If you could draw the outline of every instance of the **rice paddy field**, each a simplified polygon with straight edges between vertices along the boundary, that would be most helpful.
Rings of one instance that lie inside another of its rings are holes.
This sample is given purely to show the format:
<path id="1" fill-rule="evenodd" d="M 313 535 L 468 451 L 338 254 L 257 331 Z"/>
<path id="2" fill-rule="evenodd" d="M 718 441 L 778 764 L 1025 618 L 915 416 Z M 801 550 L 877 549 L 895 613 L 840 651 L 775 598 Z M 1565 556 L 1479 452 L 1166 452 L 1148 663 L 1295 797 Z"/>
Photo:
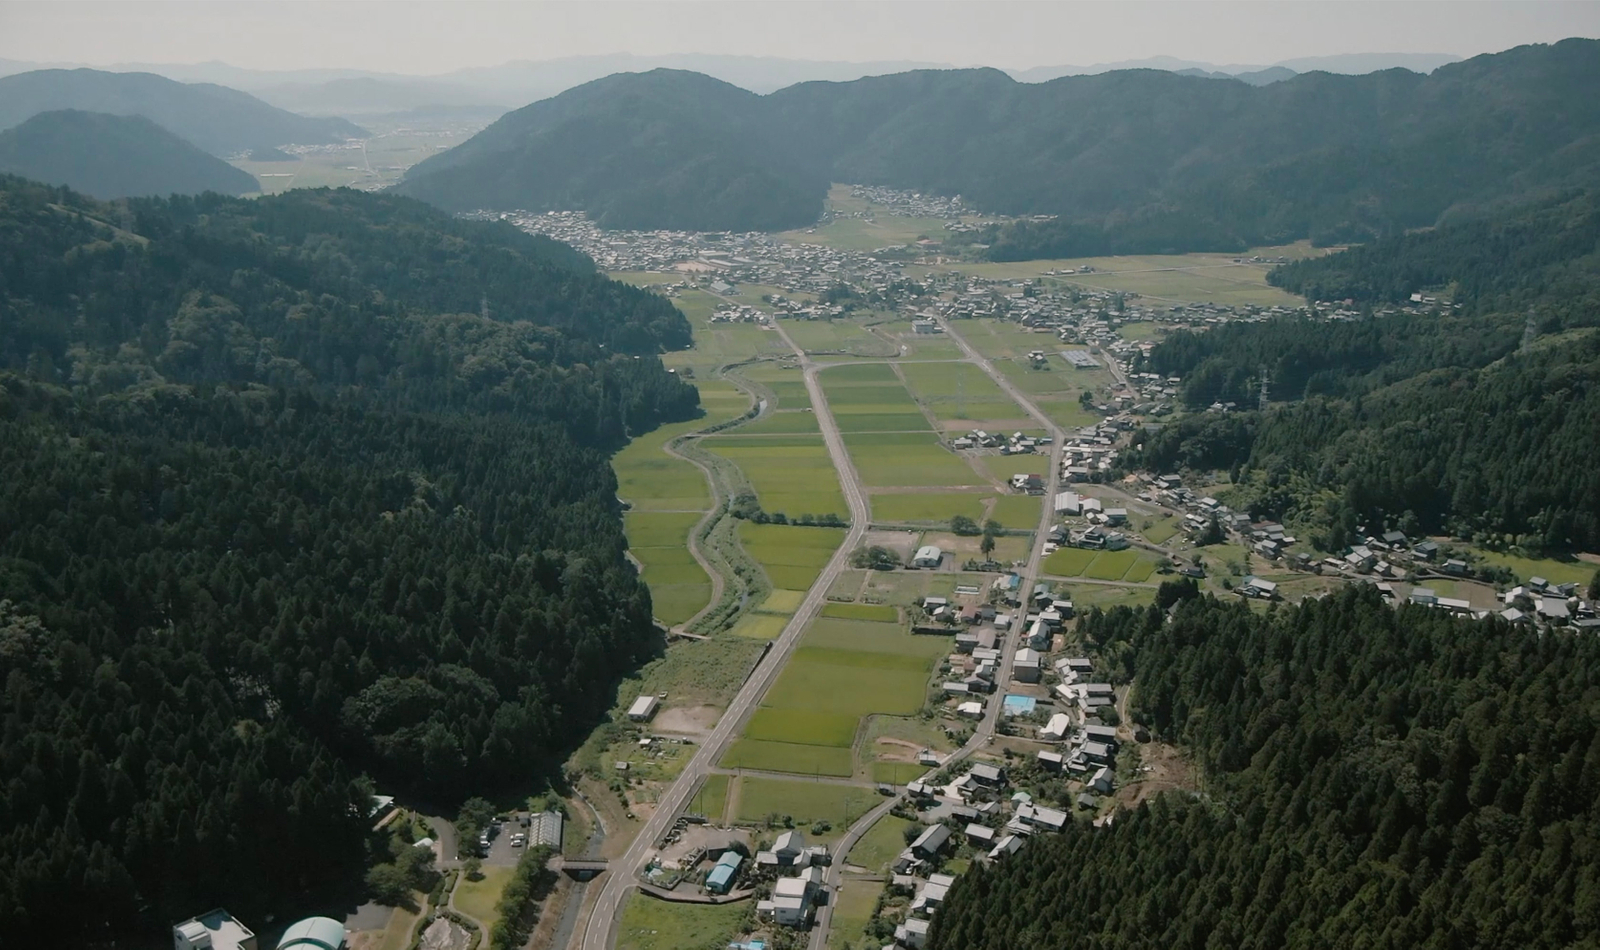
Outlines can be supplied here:
<path id="1" fill-rule="evenodd" d="M 918 431 L 931 431 L 932 426 L 890 365 L 877 363 L 860 364 L 831 367 L 820 372 L 818 377 L 840 431 L 846 433 Z"/>
<path id="2" fill-rule="evenodd" d="M 848 508 L 839 487 L 839 479 L 820 435 L 742 435 L 712 436 L 702 440 L 703 447 L 737 465 L 752 485 L 764 510 L 770 513 L 782 512 L 792 519 L 804 514 L 821 515 L 832 513 L 844 517 L 848 515 Z"/>
<path id="3" fill-rule="evenodd" d="M 852 320 L 839 319 L 830 321 L 793 320 L 784 322 L 784 330 L 798 347 L 813 355 L 837 354 L 850 356 L 884 358 L 898 356 L 899 350 L 897 345 L 869 331 L 863 323 Z"/>
<path id="4" fill-rule="evenodd" d="M 702 516 L 699 512 L 673 512 L 629 511 L 623 517 L 632 555 L 643 565 L 641 576 L 649 588 L 655 617 L 669 626 L 687 621 L 708 602 L 712 588 L 711 580 L 694 558 L 687 546 L 689 532 Z"/>
<path id="5" fill-rule="evenodd" d="M 722 767 L 845 777 L 855 773 L 853 748 L 863 718 L 874 714 L 909 715 L 923 707 L 934 660 L 948 651 L 949 644 L 942 638 L 913 636 L 902 624 L 822 617 L 813 623 L 746 726 L 744 732 L 721 761 Z"/>
<path id="6" fill-rule="evenodd" d="M 863 483 L 869 487 L 991 487 L 988 479 L 980 475 L 962 459 L 947 449 L 933 433 L 904 432 L 864 433 L 845 431 L 843 439 Z"/>
<path id="7" fill-rule="evenodd" d="M 966 430 L 975 426 L 991 428 L 1019 428 L 1030 424 L 1031 420 L 982 369 L 971 363 L 951 362 L 947 363 L 906 363 L 900 367 L 911 390 L 919 401 L 933 413 L 946 430 Z"/>
<path id="8" fill-rule="evenodd" d="M 756 524 L 746 521 L 738 525 L 739 540 L 747 552 L 761 564 L 775 588 L 793 591 L 808 590 L 843 539 L 845 529 Z"/>
<path id="9" fill-rule="evenodd" d="M 618 493 L 633 506 L 624 516 L 624 527 L 632 553 L 643 565 L 642 578 L 650 589 L 655 617 L 669 626 L 686 621 L 707 604 L 712 590 L 711 580 L 695 561 L 687 546 L 690 532 L 713 502 L 702 471 L 690 463 L 667 454 L 664 444 L 682 435 L 739 416 L 749 408 L 749 398 L 734 385 L 716 379 L 698 382 L 705 415 L 701 418 L 662 427 L 632 441 L 612 458 L 619 485 Z"/>
<path id="10" fill-rule="evenodd" d="M 868 495 L 873 522 L 901 524 L 944 524 L 957 514 L 981 522 L 987 501 L 993 496 L 974 492 L 964 493 L 928 493 L 878 494 Z"/>

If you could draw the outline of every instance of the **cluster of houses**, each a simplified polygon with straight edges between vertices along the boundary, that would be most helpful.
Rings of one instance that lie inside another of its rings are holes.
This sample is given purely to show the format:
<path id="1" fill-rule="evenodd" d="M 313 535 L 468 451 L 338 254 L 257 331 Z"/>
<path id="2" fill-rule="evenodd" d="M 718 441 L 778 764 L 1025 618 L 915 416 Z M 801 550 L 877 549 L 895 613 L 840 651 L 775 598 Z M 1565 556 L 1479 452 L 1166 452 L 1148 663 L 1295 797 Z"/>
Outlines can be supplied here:
<path id="1" fill-rule="evenodd" d="M 1081 428 L 1066 436 L 1063 441 L 1061 478 L 1065 482 L 1085 482 L 1104 475 L 1114 467 L 1119 454 L 1118 445 L 1125 432 L 1133 426 L 1128 418 L 1115 418 Z"/>
<path id="2" fill-rule="evenodd" d="M 1064 491 L 1057 494 L 1054 501 L 1054 512 L 1058 518 L 1083 518 L 1084 527 L 1076 530 L 1065 523 L 1052 527 L 1046 538 L 1044 552 L 1047 556 L 1059 547 L 1068 546 L 1099 550 L 1120 550 L 1130 546 L 1127 536 L 1116 529 L 1128 523 L 1128 511 L 1122 507 L 1106 508 L 1100 500 L 1070 491 Z"/>
<path id="3" fill-rule="evenodd" d="M 1053 440 L 1050 436 L 1029 436 L 1018 430 L 1008 436 L 1002 433 L 993 433 L 980 429 L 975 429 L 963 436 L 956 437 L 950 444 L 953 449 L 963 451 L 986 449 L 997 449 L 1000 455 L 1033 454 L 1042 447 L 1051 445 Z"/>

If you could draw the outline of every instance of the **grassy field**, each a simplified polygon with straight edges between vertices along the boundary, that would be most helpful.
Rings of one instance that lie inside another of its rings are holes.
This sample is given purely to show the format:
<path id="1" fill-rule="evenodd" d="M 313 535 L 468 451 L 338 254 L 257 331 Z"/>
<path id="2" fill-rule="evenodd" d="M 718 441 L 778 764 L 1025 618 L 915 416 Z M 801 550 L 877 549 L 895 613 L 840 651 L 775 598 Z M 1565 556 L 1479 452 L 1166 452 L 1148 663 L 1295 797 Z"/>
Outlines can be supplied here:
<path id="1" fill-rule="evenodd" d="M 739 367 L 736 372 L 741 376 L 771 391 L 777 402 L 773 408 L 784 410 L 811 408 L 811 404 L 808 391 L 798 365 L 792 362 L 778 362 L 770 361 Z"/>
<path id="2" fill-rule="evenodd" d="M 1004 495 L 997 498 L 988 518 L 995 521 L 1008 528 L 1031 530 L 1037 528 L 1041 520 L 1043 500 L 1042 496 L 1016 495 Z"/>
<path id="3" fill-rule="evenodd" d="M 805 597 L 807 591 L 801 590 L 773 589 L 765 600 L 755 609 L 760 612 L 786 615 L 792 614 L 799 608 Z"/>
<path id="4" fill-rule="evenodd" d="M 746 551 L 762 565 L 774 587 L 798 591 L 809 589 L 844 537 L 844 529 L 771 525 L 762 525 L 742 521 L 739 525 L 739 538 Z"/>
<path id="5" fill-rule="evenodd" d="M 870 434 L 846 433 L 843 438 L 864 484 L 874 487 L 984 485 L 984 479 L 962 460 L 944 447 L 935 435 L 919 433 L 886 433 Z"/>
<path id="6" fill-rule="evenodd" d="M 276 194 L 294 188 L 347 187 L 376 188 L 394 184 L 411 165 L 470 138 L 487 123 L 480 121 L 448 121 L 419 128 L 413 123 L 397 123 L 377 117 L 362 117 L 361 124 L 373 134 L 365 139 L 342 144 L 313 147 L 306 150 L 298 160 L 265 162 L 242 159 L 230 163 L 257 177 L 263 194 Z"/>
<path id="7" fill-rule="evenodd" d="M 687 805 L 688 811 L 706 815 L 713 824 L 720 824 L 722 816 L 725 810 L 730 780 L 728 774 L 708 774 Z"/>
<path id="8" fill-rule="evenodd" d="M 1119 580 L 1129 571 L 1139 555 L 1132 548 L 1119 551 L 1108 551 L 1100 553 L 1082 573 L 1087 577 L 1104 580 Z"/>
<path id="9" fill-rule="evenodd" d="M 730 631 L 735 636 L 759 640 L 771 640 L 777 638 L 790 619 L 786 616 L 758 613 L 750 613 L 740 619 Z"/>
<path id="10" fill-rule="evenodd" d="M 1575 583 L 1585 587 L 1600 569 L 1600 563 L 1576 559 L 1564 560 L 1530 558 L 1511 554 L 1473 549 L 1486 563 L 1504 566 L 1511 570 L 1519 582 L 1526 582 L 1530 577 L 1539 576 L 1553 583 Z"/>
<path id="11" fill-rule="evenodd" d="M 860 364 L 834 367 L 822 371 L 818 377 L 840 430 L 847 433 L 876 432 L 925 431 L 932 428 L 908 390 L 901 383 L 891 367 L 883 364 Z"/>
<path id="12" fill-rule="evenodd" d="M 820 435 L 735 436 L 711 436 L 701 442 L 706 449 L 729 460 L 738 466 L 752 485 L 764 510 L 770 513 L 783 512 L 791 518 L 804 514 L 821 515 L 830 513 L 847 516 L 848 508 L 838 487 L 838 477 Z"/>
<path id="13" fill-rule="evenodd" d="M 1210 302 L 1239 305 L 1303 305 L 1302 299 L 1266 284 L 1265 277 L 1271 266 L 1233 262 L 1242 255 L 1215 253 L 1198 253 L 1181 255 L 1150 255 L 997 263 L 962 262 L 951 266 L 965 273 L 997 279 L 1037 279 L 1050 286 L 1120 291 L 1149 297 L 1164 303 Z M 1324 253 L 1304 242 L 1286 247 L 1255 249 L 1243 255 L 1304 257 Z M 1050 271 L 1076 271 L 1087 264 L 1096 272 L 1049 275 Z"/>
<path id="14" fill-rule="evenodd" d="M 978 460 L 980 467 L 989 472 L 993 477 L 1002 481 L 1009 481 L 1013 474 L 1030 474 L 1047 475 L 1052 461 L 1049 455 L 1032 453 L 1006 456 L 983 456 Z"/>
<path id="15" fill-rule="evenodd" d="M 856 620 L 890 623 L 898 622 L 899 617 L 897 608 L 888 605 L 842 604 L 833 603 L 825 605 L 822 610 L 822 616 L 835 619 Z"/>
<path id="16" fill-rule="evenodd" d="M 983 517 L 984 505 L 989 496 L 976 493 L 906 493 L 902 494 L 875 494 L 868 497 L 874 522 L 895 523 L 945 524 L 954 516 L 962 515 L 977 521 Z"/>
<path id="17" fill-rule="evenodd" d="M 1043 568 L 1044 574 L 1069 577 L 1082 575 L 1084 571 L 1095 558 L 1098 552 L 1091 550 L 1067 547 L 1059 549 L 1044 559 Z"/>
<path id="18" fill-rule="evenodd" d="M 1076 609 L 1082 611 L 1094 607 L 1109 609 L 1116 606 L 1140 606 L 1154 603 L 1155 588 L 1133 588 L 1103 585 L 1080 585 L 1074 589 L 1072 598 Z"/>
<path id="19" fill-rule="evenodd" d="M 867 926 L 871 922 L 877 899 L 883 887 L 881 881 L 861 879 L 853 876 L 846 876 L 842 882 L 830 920 L 831 924 L 828 942 L 828 950 L 844 950 L 863 938 Z"/>
<path id="20" fill-rule="evenodd" d="M 454 893 L 454 903 L 459 910 L 481 921 L 490 928 L 498 918 L 495 908 L 506 885 L 514 873 L 514 866 L 487 866 L 482 869 L 482 879 L 474 882 L 462 876 Z"/>
<path id="21" fill-rule="evenodd" d="M 667 902 L 634 891 L 626 900 L 616 935 L 616 950 L 719 950 L 740 933 L 748 907 L 747 903 L 713 905 Z"/>
<path id="22" fill-rule="evenodd" d="M 904 829 L 914 826 L 915 822 L 892 815 L 886 815 L 871 826 L 852 849 L 846 859 L 850 863 L 865 868 L 870 872 L 881 873 L 905 847 Z"/>
<path id="23" fill-rule="evenodd" d="M 769 815 L 791 816 L 797 824 L 827 820 L 837 828 L 842 828 L 878 803 L 880 799 L 873 790 L 849 785 L 809 782 L 802 779 L 781 779 L 753 776 L 740 776 L 739 781 L 737 819 L 744 821 L 761 821 Z"/>

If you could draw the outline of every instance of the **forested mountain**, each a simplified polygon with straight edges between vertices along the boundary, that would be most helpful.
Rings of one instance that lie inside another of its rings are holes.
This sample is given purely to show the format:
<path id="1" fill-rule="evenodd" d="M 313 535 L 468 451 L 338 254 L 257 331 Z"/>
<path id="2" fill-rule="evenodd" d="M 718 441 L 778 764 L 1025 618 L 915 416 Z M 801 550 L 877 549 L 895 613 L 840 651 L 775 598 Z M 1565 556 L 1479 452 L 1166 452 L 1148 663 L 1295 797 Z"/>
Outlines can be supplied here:
<path id="1" fill-rule="evenodd" d="M 1012 214 L 1058 214 L 1055 221 L 1022 223 L 989 236 L 994 258 L 1238 248 L 1307 237 L 1330 242 L 1361 240 L 1433 224 L 1453 208 L 1565 186 L 1600 184 L 1600 107 L 1588 91 L 1600 86 L 1600 42 L 1574 39 L 1549 46 L 1528 46 L 1441 67 L 1428 76 L 1395 69 L 1356 77 L 1313 72 L 1263 86 L 1148 70 L 1125 70 L 1024 85 L 995 70 L 917 71 L 840 83 L 806 82 L 760 97 L 704 77 L 665 70 L 609 77 L 509 114 L 472 141 L 412 168 L 402 189 L 448 208 L 577 208 L 618 226 L 753 229 L 809 224 L 831 179 L 963 196 L 981 209 Z"/>
<path id="2" fill-rule="evenodd" d="M 1182 397 L 1193 409 L 1218 401 L 1254 405 L 1264 367 L 1277 405 L 1264 412 L 1193 415 L 1145 436 L 1130 463 L 1165 470 L 1183 467 L 1231 469 L 1240 478 L 1235 501 L 1266 517 L 1296 519 L 1325 547 L 1336 549 L 1356 535 L 1357 525 L 1399 525 L 1539 548 L 1593 550 L 1600 542 L 1600 475 L 1585 460 L 1600 452 L 1600 329 L 1600 213 L 1593 193 L 1580 193 L 1280 268 L 1271 279 L 1317 298 L 1350 296 L 1368 306 L 1406 298 L 1413 292 L 1445 287 L 1455 306 L 1371 315 L 1348 323 L 1294 318 L 1226 325 L 1204 333 L 1176 331 L 1154 348 L 1144 366 L 1184 378 Z"/>
<path id="3" fill-rule="evenodd" d="M 215 192 L 234 196 L 260 190 L 254 177 L 201 150 L 141 116 L 120 116 L 71 110 L 41 113 L 14 127 L 0 132 L 0 171 L 70 188 L 103 199 L 122 197 Z"/>
<path id="4" fill-rule="evenodd" d="M 1352 300 L 1366 304 L 1398 303 L 1421 291 L 1436 292 L 1481 312 L 1537 306 L 1546 314 L 1575 309 L 1594 310 L 1600 283 L 1600 191 L 1578 191 L 1523 205 L 1483 212 L 1437 229 L 1395 236 L 1349 249 L 1341 253 L 1294 262 L 1269 271 L 1268 282 L 1315 300 Z"/>
<path id="5" fill-rule="evenodd" d="M 185 84 L 149 73 L 115 73 L 89 69 L 44 69 L 0 78 L 0 129 L 11 128 L 40 113 L 68 109 L 119 115 L 142 115 L 168 131 L 214 155 L 225 156 L 250 149 L 288 144 L 326 144 L 367 134 L 359 127 L 341 118 L 309 118 L 279 109 L 241 91 L 206 83 Z"/>
<path id="6" fill-rule="evenodd" d="M 452 210 L 582 208 L 604 226 L 617 228 L 778 229 L 817 219 L 829 181 L 819 168 L 794 160 L 768 133 L 756 94 L 697 73 L 658 69 L 645 75 L 616 74 L 508 114 L 468 141 L 418 164 L 395 190 Z"/>
<path id="7" fill-rule="evenodd" d="M 609 684 L 659 648 L 647 591 L 627 562 L 608 453 L 630 433 L 693 414 L 697 396 L 652 354 L 687 339 L 686 321 L 664 300 L 605 279 L 570 248 L 502 225 L 457 221 L 405 198 L 306 190 L 250 202 L 216 195 L 103 204 L 64 190 L 4 177 L 0 182 L 0 482 L 0 681 L 6 713 L 0 731 L 0 935 L 5 943 L 92 946 L 161 934 L 173 921 L 221 903 L 256 920 L 325 894 L 360 870 L 371 774 L 381 787 L 448 801 L 550 767 L 610 703 Z"/>
<path id="8" fill-rule="evenodd" d="M 1091 647 L 1121 659 L 1133 682 L 1133 711 L 1156 735 L 1186 747 L 1204 771 L 1203 794 L 1169 792 L 1099 828 L 1072 822 L 1062 835 L 1037 836 L 1018 854 L 993 866 L 977 865 L 957 880 L 931 927 L 932 950 L 1111 948 L 1484 948 L 1536 950 L 1595 946 L 1600 929 L 1600 642 L 1592 636 L 1454 619 L 1426 607 L 1387 608 L 1371 588 L 1356 585 L 1329 597 L 1265 614 L 1206 598 L 1183 602 L 1169 623 L 1156 608 L 1090 614 L 1080 625 Z"/>

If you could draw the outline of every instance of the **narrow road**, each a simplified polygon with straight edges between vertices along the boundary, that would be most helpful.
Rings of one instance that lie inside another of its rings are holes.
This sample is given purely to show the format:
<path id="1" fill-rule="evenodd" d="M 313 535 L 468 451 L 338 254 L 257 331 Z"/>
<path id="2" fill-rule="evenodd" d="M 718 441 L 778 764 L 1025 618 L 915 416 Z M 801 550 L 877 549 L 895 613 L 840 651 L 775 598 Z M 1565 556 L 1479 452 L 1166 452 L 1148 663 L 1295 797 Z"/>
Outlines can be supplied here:
<path id="1" fill-rule="evenodd" d="M 1052 436 L 1051 462 L 1040 520 L 1028 562 L 1022 572 L 1018 594 L 1021 604 L 1003 641 L 1002 663 L 994 681 L 1000 691 L 1011 681 L 1013 660 L 1026 620 L 1026 608 L 1042 568 L 1043 546 L 1054 521 L 1054 497 L 1058 490 L 1062 466 L 1064 432 L 1025 394 L 941 318 L 939 322 L 967 356 L 965 361 L 976 364 L 1019 406 Z M 825 873 L 824 887 L 837 896 L 841 882 L 845 856 L 867 830 L 900 800 L 901 795 L 896 795 L 865 815 L 850 827 L 839 843 L 834 862 Z M 967 743 L 922 777 L 926 781 L 942 768 L 959 763 L 990 743 L 1002 712 L 1002 702 L 989 701 L 984 717 Z M 832 901 L 819 910 L 809 938 L 809 950 L 825 950 L 831 926 Z"/>
<path id="2" fill-rule="evenodd" d="M 607 950 L 613 945 L 622 904 L 635 885 L 634 871 L 645 862 L 697 787 L 715 765 L 786 662 L 804 630 L 822 608 L 826 592 L 840 572 L 847 567 L 850 553 L 862 542 L 869 518 L 866 496 L 815 374 L 818 368 L 780 326 L 776 330 L 798 357 L 816 416 L 850 511 L 851 525 L 847 535 L 809 591 L 804 601 L 730 704 L 712 732 L 699 747 L 676 781 L 661 794 L 654 812 L 638 831 L 628 850 L 612 864 L 583 928 L 580 950 Z"/>
<path id="3" fill-rule="evenodd" d="M 680 446 L 687 441 L 701 437 L 706 433 L 704 428 L 674 438 L 663 444 L 663 451 L 670 456 L 695 466 L 706 480 L 711 496 L 711 506 L 690 531 L 687 547 L 692 556 L 711 581 L 712 589 L 707 604 L 687 620 L 672 629 L 674 633 L 695 636 L 685 632 L 707 613 L 720 606 L 726 581 L 723 575 L 704 554 L 700 546 L 700 533 L 722 514 L 723 500 L 718 482 L 710 468 L 702 462 L 680 452 Z M 719 367 L 716 377 L 726 380 L 751 397 L 753 403 L 761 398 L 738 381 L 724 374 L 725 367 Z M 768 401 L 760 400 L 760 412 L 745 423 L 761 418 L 771 411 Z"/>

